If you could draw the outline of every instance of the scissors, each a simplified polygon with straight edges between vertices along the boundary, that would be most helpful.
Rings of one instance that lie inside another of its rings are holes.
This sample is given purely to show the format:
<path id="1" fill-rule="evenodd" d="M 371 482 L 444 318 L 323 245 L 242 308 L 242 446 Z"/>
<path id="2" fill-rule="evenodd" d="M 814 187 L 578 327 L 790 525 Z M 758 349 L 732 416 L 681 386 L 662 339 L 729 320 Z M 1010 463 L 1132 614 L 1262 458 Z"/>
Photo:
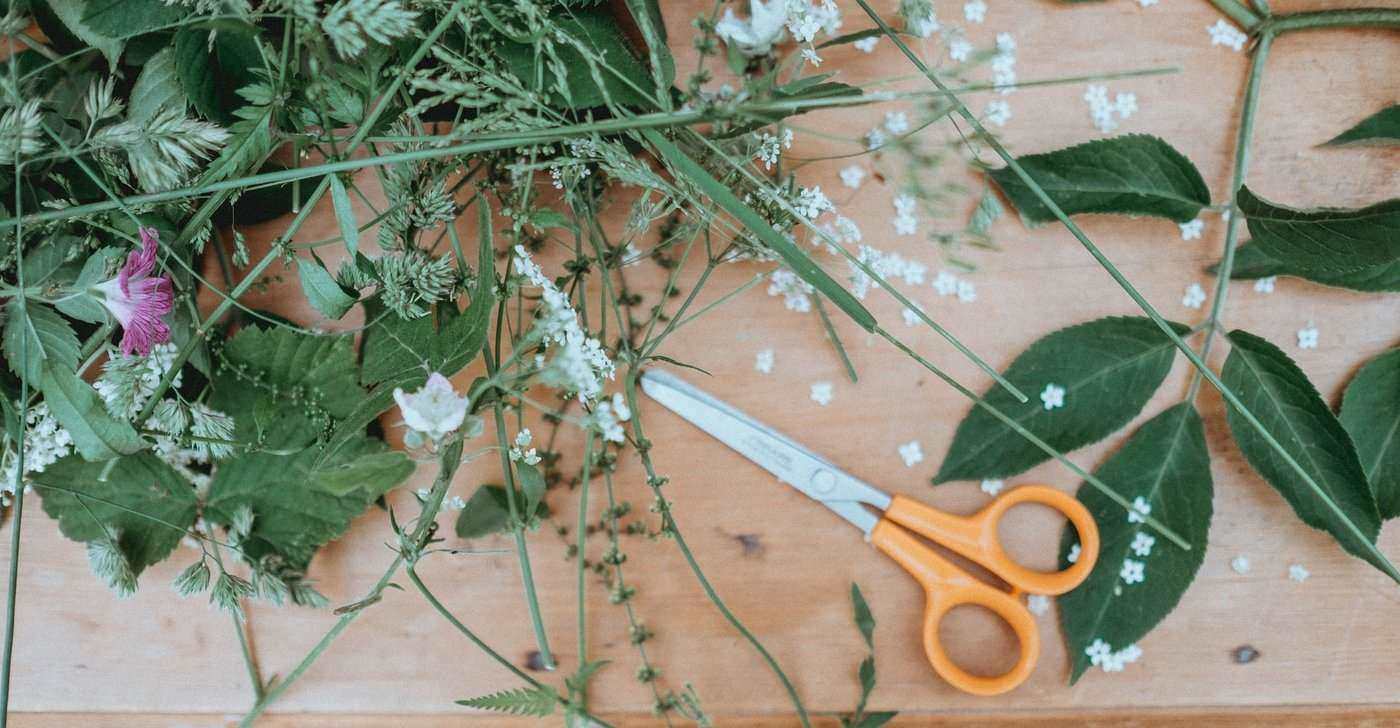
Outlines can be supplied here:
<path id="1" fill-rule="evenodd" d="M 1098 556 L 1099 538 L 1096 524 L 1087 509 L 1073 497 L 1044 485 L 1028 485 L 1009 490 L 971 517 L 949 514 L 909 498 L 886 493 L 846 473 L 794 441 L 671 374 L 653 369 L 641 374 L 641 387 L 647 395 L 860 529 L 872 545 L 898 563 L 924 587 L 927 597 L 923 627 L 923 642 L 930 665 L 946 682 L 970 694 L 989 696 L 1011 691 L 1028 678 L 1038 660 L 1040 641 L 1034 617 L 1020 599 L 1022 593 L 1058 595 L 1077 587 L 1090 573 Z M 1049 573 L 1031 570 L 1016 563 L 1002 550 L 997 525 L 1005 511 L 1021 503 L 1040 503 L 1061 512 L 1076 528 L 1081 546 L 1079 559 L 1064 571 Z M 1020 659 L 1005 674 L 983 677 L 964 670 L 951 660 L 940 641 L 939 625 L 944 615 L 959 605 L 981 606 L 1000 616 L 1012 629 L 1020 642 Z M 1012 587 L 1009 593 L 976 578 L 921 542 L 918 536 L 933 541 L 989 570 Z"/>

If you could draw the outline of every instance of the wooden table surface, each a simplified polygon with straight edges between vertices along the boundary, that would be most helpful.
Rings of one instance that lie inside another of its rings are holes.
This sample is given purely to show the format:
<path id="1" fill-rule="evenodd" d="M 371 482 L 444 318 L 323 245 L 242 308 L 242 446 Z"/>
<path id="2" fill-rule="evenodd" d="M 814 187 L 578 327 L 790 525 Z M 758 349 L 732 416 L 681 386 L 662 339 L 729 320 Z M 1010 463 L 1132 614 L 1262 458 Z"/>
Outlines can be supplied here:
<path id="1" fill-rule="evenodd" d="M 1400 655 L 1400 587 L 1298 521 L 1281 498 L 1250 470 L 1231 443 L 1218 396 L 1202 395 L 1217 494 L 1205 565 L 1178 609 L 1142 642 L 1143 658 L 1119 674 L 1090 673 L 1072 688 L 1054 611 L 1039 618 L 1045 641 L 1038 671 L 1023 688 L 993 700 L 963 695 L 934 678 L 917 639 L 924 599 L 908 575 L 864 545 L 858 533 L 671 415 L 649 404 L 642 410 L 680 527 L 719 593 L 775 655 L 813 711 L 849 711 L 858 693 L 855 671 L 864 649 L 850 616 L 848 585 L 859 581 L 877 617 L 878 708 L 985 725 L 1032 715 L 1054 724 L 1200 724 L 1205 712 L 1228 709 L 1211 723 L 1389 724 Z M 194 555 L 188 552 L 149 572 L 135 598 L 120 601 L 92 578 L 81 545 L 64 540 L 34 501 L 25 513 L 13 700 L 22 725 L 222 726 L 249 706 L 250 690 L 228 619 L 197 600 L 182 602 L 166 585 Z M 886 344 L 838 322 L 862 380 L 846 381 L 814 314 L 794 314 L 758 288 L 674 338 L 663 353 L 713 372 L 703 384 L 877 485 L 964 512 L 986 500 L 974 483 L 927 485 L 969 403 Z M 1218 16 L 1204 0 L 1169 0 L 1147 10 L 1128 0 L 1068 8 L 1033 0 L 993 0 L 986 24 L 970 28 L 971 39 L 988 46 L 998 30 L 1016 35 L 1021 79 L 1165 66 L 1180 66 L 1179 74 L 1108 82 L 1111 91 L 1135 91 L 1143 108 L 1121 130 L 1161 135 L 1196 162 L 1218 201 L 1226 194 L 1247 56 L 1209 44 L 1206 29 Z M 1395 196 L 1400 187 L 1400 153 L 1393 149 L 1321 149 L 1315 145 L 1397 98 L 1400 46 L 1393 33 L 1330 31 L 1285 36 L 1275 47 L 1263 89 L 1250 185 L 1269 199 L 1294 205 L 1359 205 Z M 454 725 L 466 719 L 453 700 L 515 686 L 513 679 L 445 625 L 415 593 L 388 590 L 275 706 L 269 726 Z M 910 295 L 998 368 L 1051 329 L 1106 315 L 1137 313 L 1132 303 L 1059 225 L 1029 231 L 1010 215 L 992 230 L 1001 252 L 971 252 L 978 300 L 965 304 L 917 286 Z M 668 687 L 691 684 L 720 725 L 786 725 L 791 706 L 757 656 L 709 604 L 672 543 L 626 540 L 636 608 L 658 636 L 648 645 Z M 1360 363 L 1396 343 L 1400 296 L 1354 294 L 1283 279 L 1269 296 L 1235 284 L 1225 318 L 1284 346 L 1333 404 Z M 1166 316 L 1194 324 L 1205 314 L 1180 305 L 1185 285 L 1214 282 L 1200 270 L 1219 255 L 1225 224 L 1209 212 L 1203 238 L 1183 242 L 1175 225 L 1161 220 L 1082 219 L 1085 230 Z M 420 571 L 444 601 L 507 656 L 525 665 L 533 648 L 514 555 L 500 537 L 471 544 L 485 553 L 429 558 Z M 622 614 L 595 581 L 590 592 L 591 658 L 610 657 L 591 694 L 598 710 L 643 726 L 652 698 L 632 676 L 638 664 Z M 1042 151 L 1097 137 L 1076 84 L 1015 92 L 1004 137 L 1017 153 Z M 314 561 L 312 574 L 337 605 L 359 598 L 390 561 L 386 516 L 374 509 Z M 874 245 L 941 267 L 936 248 L 890 229 L 892 186 L 871 180 L 852 194 L 835 177 L 841 162 L 807 166 L 802 179 L 820 182 Z M 544 530 L 529 541 L 549 631 L 564 666 L 574 665 L 574 572 L 559 538 Z M 287 672 L 335 620 L 329 612 L 253 607 L 249 618 L 264 674 Z M 805 115 L 792 156 L 820 156 L 854 148 L 809 132 L 852 137 L 879 122 L 883 108 Z M 920 352 L 978 390 L 988 381 L 929 330 L 903 327 L 897 303 L 875 291 L 866 304 Z M 957 652 L 976 665 L 994 664 L 1008 647 L 1006 636 L 975 614 L 944 630 Z M 853 83 L 907 72 L 887 41 L 870 57 L 847 47 L 828 51 L 826 66 Z M 1060 526 L 1039 513 L 1019 519 L 1008 540 L 1039 565 L 1050 565 Z M 650 500 L 634 456 L 620 466 L 619 493 L 644 513 Z M 1139 421 L 1182 398 L 1190 372 L 1179 356 L 1171 376 Z M 491 457 L 462 468 L 452 492 L 463 496 L 500 473 Z M 251 302 L 313 322 L 291 284 Z M 1013 480 L 1075 489 L 1079 480 L 1052 462 Z M 684 74 L 690 4 L 665 3 Z M 761 268 L 743 263 L 717 272 L 710 297 L 736 287 Z M 928 458 L 913 469 L 903 466 L 895 447 L 918 438 Z M 1092 469 L 1127 432 L 1072 456 Z M 306 225 L 303 240 L 336 234 L 329 208 Z M 823 409 L 807 398 L 810 383 L 835 382 L 835 401 Z M 1312 322 L 1322 331 L 1317 350 L 1298 351 L 1294 332 Z M 1381 550 L 1400 560 L 1400 528 L 1390 523 L 1381 534 Z M 923 225 L 955 230 L 969 212 L 961 206 Z M 754 372 L 754 353 L 771 346 L 777 353 L 772 375 Z M 555 490 L 550 504 L 572 524 L 573 494 Z M 1273 0 L 1278 11 L 1326 7 L 1322 0 Z M 1286 567 L 1296 561 L 1313 573 L 1304 584 L 1289 581 Z M 1238 665 L 1231 652 L 1244 644 L 1259 650 L 1258 660 Z M 1248 554 L 1254 569 L 1240 576 L 1228 564 L 1238 554 Z M 245 231 L 263 241 L 282 228 L 280 222 Z M 847 28 L 865 27 L 856 8 L 847 12 Z M 896 180 L 897 160 L 874 163 Z M 944 17 L 959 15 L 957 3 L 939 3 Z M 410 487 L 431 479 L 425 466 Z M 395 499 L 409 509 L 406 488 Z"/>

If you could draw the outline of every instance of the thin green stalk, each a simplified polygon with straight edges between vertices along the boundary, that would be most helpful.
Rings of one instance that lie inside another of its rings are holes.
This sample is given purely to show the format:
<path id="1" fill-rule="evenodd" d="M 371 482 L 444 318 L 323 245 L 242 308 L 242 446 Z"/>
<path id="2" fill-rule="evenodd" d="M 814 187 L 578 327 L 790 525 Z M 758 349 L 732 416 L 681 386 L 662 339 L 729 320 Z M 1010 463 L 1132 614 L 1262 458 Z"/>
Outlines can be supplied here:
<path id="1" fill-rule="evenodd" d="M 25 447 L 25 432 L 29 395 L 29 376 L 27 370 L 20 375 L 20 406 L 17 425 L 19 432 L 16 438 L 17 459 L 13 486 L 14 496 L 6 600 L 5 627 L 3 653 L 0 657 L 0 728 L 7 726 L 13 652 L 24 497 Z M 16 223 L 15 232 L 16 275 L 18 288 L 25 289 L 24 266 L 17 263 L 22 261 L 23 245 L 22 227 Z M 14 179 L 15 205 L 16 215 L 23 212 L 23 204 L 21 183 L 23 162 L 17 160 Z M 28 322 L 26 297 L 22 295 L 14 298 L 20 321 Z M 19 354 L 21 362 L 28 362 L 30 335 L 20 336 Z M 13 82 L 16 71 L 15 54 L 9 57 L 8 69 Z"/>
<path id="2" fill-rule="evenodd" d="M 453 615 L 426 586 L 417 573 L 415 563 L 411 562 L 407 564 L 406 571 L 410 579 L 420 593 L 436 611 L 481 650 L 516 676 L 534 688 L 544 688 L 543 684 L 522 670 L 491 647 Z"/>
<path id="3" fill-rule="evenodd" d="M 1248 32 L 1252 33 L 1262 21 L 1260 17 L 1238 0 L 1210 0 L 1211 4 L 1215 6 L 1219 11 L 1244 28 Z"/>
<path id="4" fill-rule="evenodd" d="M 794 686 L 775 659 L 751 631 L 730 610 L 711 585 L 682 536 L 669 505 L 661 490 L 663 480 L 656 473 L 650 457 L 650 442 L 646 439 L 641 421 L 641 413 L 636 393 L 636 384 L 641 370 L 633 364 L 625 379 L 626 396 L 633 415 L 631 421 L 636 447 L 647 475 L 647 481 L 656 500 L 656 506 L 662 518 L 662 530 L 674 539 L 688 566 L 711 602 L 721 614 L 745 639 L 758 652 L 769 668 L 780 681 L 794 706 L 801 724 L 805 728 L 812 728 L 807 712 Z"/>
<path id="5" fill-rule="evenodd" d="M 826 333 L 826 337 L 832 344 L 839 357 L 850 380 L 854 383 L 858 382 L 858 376 L 853 364 L 834 326 L 822 300 L 818 297 L 814 299 L 814 305 L 818 313 Z"/>
<path id="6" fill-rule="evenodd" d="M 1291 469 L 1299 475 L 1328 510 L 1337 515 L 1358 542 L 1369 545 L 1370 557 L 1378 567 L 1395 581 L 1400 582 L 1400 572 L 1347 515 L 1331 496 L 1274 436 L 1264 425 L 1220 379 L 1107 257 L 1068 216 L 1049 195 L 955 95 L 949 95 L 959 113 L 988 143 L 1018 177 L 1055 216 L 1127 294 L 1153 321 L 1225 400 L 1269 445 Z M 937 87 L 945 88 L 941 81 L 869 5 L 867 0 L 856 0 L 860 5 L 913 64 Z"/>
<path id="7" fill-rule="evenodd" d="M 1260 35 L 1258 46 L 1253 50 L 1236 145 L 1234 165 L 1230 191 L 1229 217 L 1221 262 L 1217 271 L 1217 280 L 1200 357 L 1204 362 L 1208 360 L 1228 294 L 1235 257 L 1241 215 L 1237 203 L 1237 196 L 1247 177 L 1251 156 L 1252 135 L 1264 71 L 1274 37 L 1273 32 L 1267 29 Z M 1186 399 L 1194 402 L 1203 379 L 1198 371 L 1193 374 Z"/>
<path id="8" fill-rule="evenodd" d="M 576 568 L 578 661 L 580 673 L 588 662 L 586 582 L 586 543 L 588 520 L 588 502 L 594 440 L 593 430 L 588 428 L 585 435 L 585 445 L 578 504 Z M 580 707 L 587 707 L 586 696 L 587 681 L 579 681 L 577 700 Z"/>
<path id="9" fill-rule="evenodd" d="M 251 647 L 244 619 L 240 620 L 239 611 L 231 611 L 230 617 L 239 642 L 241 652 L 254 694 L 255 702 L 262 700 L 266 685 L 263 679 L 257 662 Z M 209 551 L 221 572 L 225 571 L 219 547 L 216 543 Z M 241 608 L 246 620 L 247 609 Z"/>
<path id="10" fill-rule="evenodd" d="M 405 560 L 400 552 L 370 591 L 356 603 L 365 606 L 345 612 L 333 626 L 291 672 L 267 691 L 261 700 L 257 701 L 239 723 L 240 728 L 250 728 L 259 716 L 310 668 L 321 655 L 361 612 L 381 596 Z M 436 518 L 461 460 L 463 442 L 459 435 L 444 445 L 440 460 L 440 470 L 409 540 L 420 549 L 433 530 Z"/>
<path id="11" fill-rule="evenodd" d="M 1263 30 L 1279 35 L 1295 31 L 1340 28 L 1369 28 L 1400 29 L 1400 9 L 1386 8 L 1351 8 L 1302 12 L 1276 16 L 1264 22 Z"/>

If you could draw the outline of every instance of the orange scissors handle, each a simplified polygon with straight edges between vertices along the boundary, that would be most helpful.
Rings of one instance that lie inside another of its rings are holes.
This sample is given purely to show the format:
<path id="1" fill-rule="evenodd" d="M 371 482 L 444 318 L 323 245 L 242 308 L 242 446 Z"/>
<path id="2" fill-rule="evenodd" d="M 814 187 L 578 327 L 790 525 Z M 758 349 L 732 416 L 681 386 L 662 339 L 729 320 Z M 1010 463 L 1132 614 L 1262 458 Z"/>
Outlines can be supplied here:
<path id="1" fill-rule="evenodd" d="M 1018 597 L 1021 592 L 1050 595 L 1066 593 L 1087 578 L 1098 556 L 1099 540 L 1095 522 L 1085 507 L 1072 497 L 1050 487 L 1037 485 L 1013 489 L 973 516 L 964 517 L 946 513 L 905 497 L 896 496 L 870 534 L 871 543 L 916 578 L 928 594 L 922 635 L 927 656 L 935 671 L 952 685 L 968 693 L 986 696 L 1004 693 L 1023 683 L 1034 669 L 1041 645 L 1035 619 Z M 1079 535 L 1082 555 L 1065 571 L 1049 573 L 1033 571 L 1014 562 L 1001 547 L 996 526 L 1003 514 L 1014 505 L 1031 502 L 1046 505 L 1063 513 L 1074 525 Z M 946 653 L 939 637 L 939 623 L 950 609 L 965 604 L 981 606 L 1000 616 L 1014 630 L 1020 644 L 1020 659 L 1007 673 L 995 676 L 977 676 L 957 666 Z M 934 551 L 912 534 L 929 539 L 991 570 L 1014 588 L 1011 594 L 981 582 Z"/>

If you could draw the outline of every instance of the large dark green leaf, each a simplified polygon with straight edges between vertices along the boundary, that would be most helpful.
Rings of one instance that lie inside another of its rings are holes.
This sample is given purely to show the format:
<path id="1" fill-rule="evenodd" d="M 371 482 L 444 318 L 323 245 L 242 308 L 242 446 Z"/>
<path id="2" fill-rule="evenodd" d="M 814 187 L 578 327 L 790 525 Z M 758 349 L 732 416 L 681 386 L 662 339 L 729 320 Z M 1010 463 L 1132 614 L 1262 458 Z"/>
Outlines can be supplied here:
<path id="1" fill-rule="evenodd" d="M 248 103 L 238 95 L 237 90 L 258 80 L 253 70 L 262 67 L 262 57 L 255 40 L 256 32 L 250 26 L 227 24 L 219 27 L 212 35 L 207 28 L 184 28 L 175 35 L 173 50 L 175 70 L 185 94 L 202 116 L 227 126 L 235 120 L 234 110 Z"/>
<path id="2" fill-rule="evenodd" d="M 1400 349 L 1386 352 L 1367 363 L 1346 388 L 1339 420 L 1352 438 L 1363 468 L 1367 474 L 1382 519 L 1400 517 Z"/>
<path id="3" fill-rule="evenodd" d="M 79 453 L 89 461 L 102 461 L 137 452 L 145 447 L 145 443 L 128 422 L 114 418 L 108 411 L 95 389 L 69 369 L 54 368 L 44 370 L 41 385 L 49 410 L 64 428 L 68 430 Z"/>
<path id="4" fill-rule="evenodd" d="M 241 330 L 224 345 L 223 353 L 228 365 L 220 373 L 229 380 L 226 386 L 216 388 L 218 395 L 243 399 L 263 396 L 296 402 L 296 410 L 323 410 L 333 418 L 343 418 L 358 405 L 364 393 L 358 384 L 351 337 L 341 335 L 318 336 L 300 333 L 284 327 L 264 328 L 250 326 Z M 224 411 L 243 408 L 239 405 L 231 404 Z M 239 421 L 241 435 L 244 423 Z"/>
<path id="5" fill-rule="evenodd" d="M 1237 197 L 1239 209 L 1245 215 L 1253 241 L 1268 256 L 1293 271 L 1304 272 L 1340 273 L 1384 266 L 1400 261 L 1400 199 L 1394 199 L 1359 209 L 1323 208 L 1300 210 L 1276 205 L 1254 195 L 1247 187 L 1242 187 Z"/>
<path id="6" fill-rule="evenodd" d="M 125 44 L 124 40 L 101 31 L 87 23 L 83 17 L 87 4 L 82 0 L 38 0 L 40 7 L 36 11 L 42 25 L 45 15 L 46 8 L 76 40 L 96 49 L 107 59 L 110 69 L 115 69 Z"/>
<path id="7" fill-rule="evenodd" d="M 183 113 L 186 108 L 187 99 L 176 71 L 175 52 L 172 48 L 164 48 L 149 59 L 140 72 L 131 93 L 128 119 L 140 122 L 148 121 L 166 108 L 177 108 Z"/>
<path id="8" fill-rule="evenodd" d="M 1151 515 L 1193 544 L 1190 550 L 1179 548 L 1140 524 L 1128 521 L 1121 506 L 1087 483 L 1081 485 L 1076 496 L 1094 516 L 1099 528 L 1100 549 L 1096 565 L 1084 583 L 1058 599 L 1060 619 L 1072 665 L 1070 681 L 1075 682 L 1092 664 L 1084 649 L 1100 638 L 1117 651 L 1137 642 L 1173 610 L 1203 564 L 1212 512 L 1213 487 L 1202 421 L 1192 405 L 1183 402 L 1154 417 L 1137 430 L 1127 442 L 1094 472 L 1098 478 L 1129 500 L 1141 498 L 1151 506 Z M 1145 578 L 1141 583 L 1127 584 L 1119 577 L 1125 558 L 1143 562 Z M 1078 542 L 1077 531 L 1067 526 L 1061 543 L 1061 568 L 1069 568 L 1068 554 Z"/>
<path id="9" fill-rule="evenodd" d="M 1326 143 L 1330 146 L 1357 144 L 1400 144 L 1400 103 L 1384 108 Z"/>
<path id="10" fill-rule="evenodd" d="M 1228 334 L 1233 347 L 1221 373 L 1223 382 L 1308 475 L 1312 484 L 1289 465 L 1271 444 L 1232 407 L 1228 412 L 1229 427 L 1239 448 L 1256 471 L 1285 498 L 1305 524 L 1332 534 L 1345 549 L 1392 575 L 1394 569 L 1374 545 L 1381 524 L 1378 509 L 1350 436 L 1297 365 L 1273 343 L 1238 329 Z"/>
<path id="11" fill-rule="evenodd" d="M 72 455 L 52 464 L 42 472 L 31 474 L 47 514 L 58 521 L 62 534 L 76 541 L 85 542 L 117 535 L 118 545 L 137 574 L 146 567 L 162 560 L 174 550 L 195 519 L 196 499 L 193 487 L 170 467 L 148 452 L 120 458 L 113 463 L 93 463 Z"/>
<path id="12" fill-rule="evenodd" d="M 127 39 L 140 34 L 176 23 L 190 13 L 190 9 L 181 3 L 167 3 L 162 0 L 87 0 L 82 16 L 83 23 L 96 32 L 112 38 Z"/>
<path id="13" fill-rule="evenodd" d="M 609 103 L 624 106 L 650 107 L 656 104 L 650 96 L 655 86 L 648 69 L 634 53 L 608 9 L 599 8 L 576 11 L 550 20 L 557 32 L 573 39 L 587 50 L 587 56 L 571 43 L 554 43 L 558 57 L 551 58 L 544 45 L 504 42 L 499 49 L 507 68 L 527 88 L 545 94 L 552 105 L 563 105 L 575 109 L 596 107 Z M 560 89 L 561 85 L 567 89 L 567 99 Z"/>
<path id="14" fill-rule="evenodd" d="M 1031 395 L 1030 402 L 1021 403 L 1003 387 L 993 387 L 983 395 L 985 401 L 1058 450 L 1069 451 L 1097 441 L 1120 429 L 1138 414 L 1169 372 L 1176 347 L 1150 319 L 1139 317 L 1110 317 L 1058 330 L 1038 340 L 1012 363 L 1003 376 L 1015 386 Z M 976 405 L 958 426 L 953 442 L 934 482 L 1009 477 L 1022 472 L 1050 457 L 1002 421 Z M 1063 406 L 1048 410 L 1037 396 L 1052 384 L 1065 390 Z M 1180 335 L 1188 330 L 1183 324 L 1171 324 Z"/>
<path id="15" fill-rule="evenodd" d="M 1257 245 L 1248 242 L 1236 250 L 1231 278 L 1249 280 L 1272 276 L 1289 276 L 1301 278 L 1324 285 L 1366 292 L 1389 292 L 1400 291 L 1400 260 L 1386 264 L 1342 272 L 1316 270 L 1308 271 L 1294 270 L 1272 258 Z M 1217 264 L 1208 269 L 1213 275 L 1219 269 Z"/>
<path id="16" fill-rule="evenodd" d="M 4 334 L 5 353 L 11 371 L 37 385 L 44 370 L 58 370 L 75 371 L 79 354 L 79 345 L 76 335 L 66 321 L 50 307 L 34 301 L 25 301 L 22 308 L 20 298 L 12 298 L 6 306 L 6 328 Z"/>
<path id="17" fill-rule="evenodd" d="M 1199 172 L 1187 158 L 1160 138 L 1146 135 L 1129 135 L 1098 140 L 1051 152 L 1020 157 L 1016 160 L 1066 214 L 1099 213 L 1154 216 L 1184 222 L 1194 219 L 1203 207 L 1210 204 L 1209 191 Z M 1052 213 L 1010 167 L 990 171 L 991 177 L 1029 225 L 1056 220 Z"/>

